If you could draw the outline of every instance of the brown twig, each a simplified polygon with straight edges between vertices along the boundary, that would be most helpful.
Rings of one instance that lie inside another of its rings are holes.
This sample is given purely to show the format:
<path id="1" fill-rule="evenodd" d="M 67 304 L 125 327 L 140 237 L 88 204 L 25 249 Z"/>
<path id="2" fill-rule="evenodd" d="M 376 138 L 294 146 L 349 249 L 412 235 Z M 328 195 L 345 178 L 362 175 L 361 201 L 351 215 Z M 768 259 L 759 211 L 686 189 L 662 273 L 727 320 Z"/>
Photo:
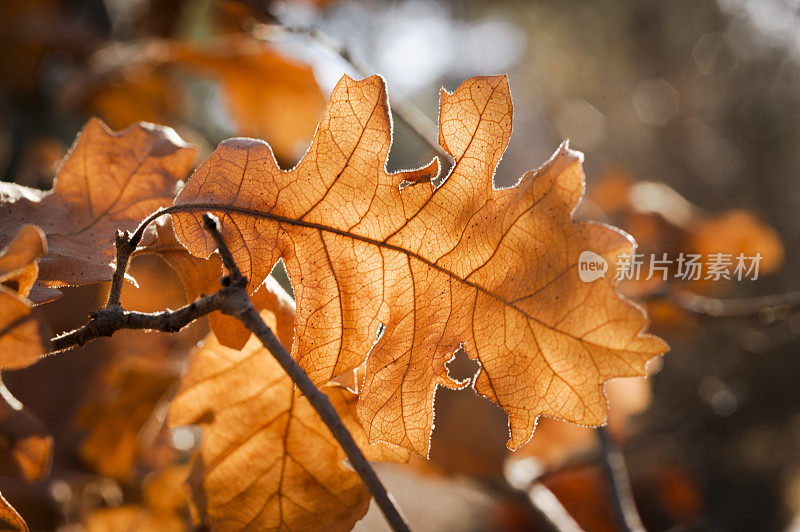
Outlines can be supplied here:
<path id="1" fill-rule="evenodd" d="M 302 368 L 297 364 L 261 318 L 257 310 L 253 306 L 246 290 L 247 280 L 240 272 L 220 232 L 217 219 L 206 212 L 203 217 L 205 227 L 215 240 L 228 274 L 221 279 L 221 289 L 210 295 L 202 297 L 178 310 L 155 313 L 147 313 L 126 311 L 118 304 L 128 263 L 148 224 L 166 212 L 165 208 L 149 216 L 133 234 L 117 233 L 117 262 L 107 306 L 95 313 L 85 325 L 73 331 L 57 336 L 51 340 L 52 353 L 63 351 L 101 337 L 111 336 L 114 332 L 124 329 L 144 329 L 175 332 L 202 316 L 218 310 L 238 318 L 247 328 L 253 332 L 276 359 L 314 408 L 341 446 L 356 471 L 375 500 L 393 530 L 398 531 L 409 531 L 408 527 L 392 499 L 338 415 L 327 396 L 317 388 Z"/>
<path id="2" fill-rule="evenodd" d="M 117 305 L 103 308 L 94 313 L 86 324 L 79 328 L 55 337 L 51 341 L 51 354 L 86 344 L 92 340 L 103 337 L 110 337 L 117 331 L 124 329 L 155 330 L 166 332 L 176 332 L 197 319 L 214 311 L 221 310 L 230 296 L 229 291 L 223 289 L 215 293 L 201 298 L 176 310 L 168 310 L 156 313 L 148 313 L 128 311 Z"/>
<path id="3" fill-rule="evenodd" d="M 386 490 L 334 408 L 327 395 L 320 391 L 306 373 L 292 357 L 263 320 L 253 305 L 245 289 L 247 282 L 240 272 L 219 230 L 218 220 L 207 212 L 203 216 L 204 226 L 216 242 L 222 261 L 229 273 L 229 286 L 239 288 L 227 298 L 223 312 L 237 318 L 260 340 L 262 344 L 274 357 L 307 399 L 337 440 L 347 456 L 351 464 L 371 493 L 389 523 L 395 531 L 408 531 L 409 529 Z"/>
<path id="4" fill-rule="evenodd" d="M 128 233 L 118 230 L 116 234 L 115 242 L 116 246 L 116 267 L 112 278 L 111 285 L 106 305 L 107 308 L 119 306 L 122 288 L 129 260 L 136 246 L 131 246 L 131 239 Z"/>
<path id="5" fill-rule="evenodd" d="M 635 505 L 624 460 L 622 453 L 613 440 L 605 427 L 597 427 L 597 434 L 601 451 L 602 465 L 611 489 L 611 501 L 620 529 L 625 532 L 645 532 L 645 531 Z"/>
<path id="6" fill-rule="evenodd" d="M 247 298 L 246 305 L 238 306 L 236 316 L 261 342 L 264 347 L 270 352 L 308 400 L 325 423 L 344 451 L 353 467 L 369 490 L 393 530 L 398 531 L 408 531 L 408 527 L 389 494 L 379 479 L 348 430 L 344 425 L 327 396 L 317 388 L 302 368 L 294 360 L 265 323 Z"/>

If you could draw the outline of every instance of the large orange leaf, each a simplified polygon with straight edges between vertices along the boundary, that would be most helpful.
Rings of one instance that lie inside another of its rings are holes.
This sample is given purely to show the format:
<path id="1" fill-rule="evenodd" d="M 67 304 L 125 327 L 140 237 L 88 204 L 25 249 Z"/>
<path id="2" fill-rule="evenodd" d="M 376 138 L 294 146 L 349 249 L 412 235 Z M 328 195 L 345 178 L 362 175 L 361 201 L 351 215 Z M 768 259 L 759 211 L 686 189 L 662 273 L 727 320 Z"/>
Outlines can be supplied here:
<path id="1" fill-rule="evenodd" d="M 14 234 L 26 223 L 35 223 L 47 234 L 48 252 L 40 261 L 39 283 L 47 287 L 85 284 L 109 280 L 114 271 L 110 264 L 115 256 L 114 243 L 116 230 L 132 230 L 147 215 L 158 208 L 168 205 L 178 182 L 190 169 L 196 150 L 187 146 L 171 129 L 144 123 L 138 124 L 118 133 L 112 133 L 99 119 L 92 119 L 86 125 L 60 168 L 53 190 L 44 192 L 8 183 L 0 183 L 0 246 L 6 245 Z"/>
<path id="2" fill-rule="evenodd" d="M 194 504 L 215 530 L 241 530 L 247 528 L 262 530 L 349 530 L 367 511 L 369 495 L 356 473 L 344 464 L 344 453 L 308 401 L 296 395 L 293 382 L 254 335 L 241 351 L 223 346 L 210 334 L 201 347 L 193 353 L 188 369 L 169 411 L 169 426 L 196 424 L 203 428 L 202 447 L 192 475 Z M 326 391 L 342 419 L 370 460 L 402 460 L 408 459 L 407 451 L 382 444 L 370 446 L 356 418 L 354 395 L 342 388 L 330 388 Z M 276 332 L 281 342 L 288 346 L 293 334 L 293 306 L 290 299 L 275 282 L 269 282 L 261 300 L 263 318 Z"/>
<path id="3" fill-rule="evenodd" d="M 631 252 L 633 240 L 621 231 L 597 223 L 574 223 L 569 219 L 583 192 L 582 155 L 562 145 L 544 166 L 523 176 L 514 188 L 494 189 L 492 176 L 510 138 L 513 108 L 505 76 L 471 78 L 453 93 L 441 92 L 440 144 L 456 161 L 446 181 L 436 189 L 427 184 L 437 173 L 438 161 L 413 172 L 387 173 L 385 166 L 391 142 L 391 124 L 383 80 L 376 76 L 357 82 L 345 76 L 334 90 L 308 153 L 292 171 L 279 170 L 268 144 L 248 138 L 224 141 L 176 198 L 175 226 L 177 235 L 192 253 L 207 257 L 215 246 L 202 228 L 201 211 L 214 211 L 239 265 L 255 288 L 282 256 L 294 283 L 297 300 L 296 337 L 291 353 L 319 385 L 358 367 L 369 353 L 358 411 L 370 441 L 388 441 L 427 454 L 433 418 L 433 399 L 437 385 L 456 387 L 466 384 L 449 378 L 445 364 L 460 345 L 482 365 L 474 384 L 477 391 L 501 406 L 509 414 L 510 448 L 517 448 L 529 439 L 541 414 L 587 425 L 602 424 L 607 414 L 603 383 L 613 377 L 643 375 L 646 361 L 668 349 L 662 340 L 641 333 L 647 322 L 643 312 L 615 293 L 613 274 L 619 254 Z M 584 250 L 594 251 L 609 263 L 609 274 L 592 282 L 580 281 L 577 261 Z M 386 330 L 375 344 L 375 335 L 382 323 Z"/>

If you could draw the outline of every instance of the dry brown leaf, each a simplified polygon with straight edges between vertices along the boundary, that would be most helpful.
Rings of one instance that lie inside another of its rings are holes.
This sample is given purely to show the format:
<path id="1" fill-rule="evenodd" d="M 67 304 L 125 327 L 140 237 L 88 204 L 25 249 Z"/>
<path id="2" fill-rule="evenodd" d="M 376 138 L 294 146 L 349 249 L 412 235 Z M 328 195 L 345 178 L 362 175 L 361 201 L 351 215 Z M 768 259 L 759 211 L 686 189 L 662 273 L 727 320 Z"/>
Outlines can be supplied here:
<path id="1" fill-rule="evenodd" d="M 33 309 L 30 301 L 19 296 L 5 287 L 0 285 L 0 369 L 16 369 L 26 367 L 37 361 L 43 353 L 47 351 L 49 345 L 50 335 L 50 330 Z"/>
<path id="2" fill-rule="evenodd" d="M 142 504 L 96 510 L 89 515 L 85 523 L 87 532 L 149 531 L 158 532 L 182 532 L 187 530 L 187 519 L 185 515 L 188 502 L 183 491 L 183 484 L 188 473 L 188 467 L 181 465 L 173 465 L 151 473 L 142 483 Z"/>
<path id="3" fill-rule="evenodd" d="M 0 283 L 24 297 L 28 296 L 38 275 L 38 260 L 46 251 L 46 240 L 43 232 L 33 224 L 27 224 L 22 226 L 14 237 L 0 253 Z"/>
<path id="4" fill-rule="evenodd" d="M 240 134 L 268 140 L 278 157 L 283 160 L 294 161 L 300 157 L 314 134 L 314 130 L 324 107 L 325 100 L 310 67 L 287 58 L 260 41 L 233 35 L 218 40 L 213 48 L 202 49 L 186 45 L 174 46 L 175 61 L 217 78 L 223 89 L 225 102 Z"/>
<path id="5" fill-rule="evenodd" d="M 39 284 L 49 287 L 85 284 L 109 280 L 113 272 L 110 264 L 115 257 L 114 243 L 116 230 L 133 230 L 144 217 L 159 208 L 169 204 L 178 180 L 185 176 L 194 160 L 195 148 L 187 147 L 172 129 L 141 123 L 117 133 L 112 132 L 98 119 L 91 119 L 86 125 L 60 168 L 53 191 L 44 192 L 8 183 L 0 183 L 0 245 L 5 246 L 23 225 L 34 222 L 47 234 L 48 252 L 40 261 Z"/>
<path id="6" fill-rule="evenodd" d="M 31 481 L 42 478 L 49 472 L 53 449 L 53 439 L 40 419 L 23 407 L 0 380 L 0 440 L 0 475 Z"/>
<path id="7" fill-rule="evenodd" d="M 734 258 L 742 253 L 747 257 L 752 257 L 759 253 L 762 257 L 759 270 L 759 275 L 773 272 L 782 265 L 784 257 L 784 248 L 780 237 L 773 228 L 765 224 L 754 215 L 746 210 L 739 209 L 726 212 L 718 216 L 704 218 L 693 222 L 689 228 L 688 249 L 702 254 L 704 258 L 715 253 L 723 253 L 732 254 Z"/>
<path id="8" fill-rule="evenodd" d="M 21 227 L 18 233 L 14 234 L 5 248 L 0 253 L 0 369 L 15 369 L 25 367 L 35 362 L 49 348 L 50 330 L 32 306 L 31 302 L 26 296 L 36 278 L 37 262 L 46 248 L 43 234 L 37 227 L 27 224 Z"/>
<path id="9" fill-rule="evenodd" d="M 220 279 L 222 275 L 222 263 L 219 255 L 213 254 L 206 259 L 192 256 L 175 237 L 171 221 L 158 224 L 156 240 L 139 251 L 143 253 L 154 253 L 159 255 L 179 276 L 184 286 L 188 302 L 193 301 L 202 295 L 206 295 L 216 292 L 220 287 Z M 236 349 L 241 349 L 251 334 L 238 319 L 217 311 L 208 315 L 209 325 L 222 345 Z"/>
<path id="10" fill-rule="evenodd" d="M 590 283 L 580 282 L 577 265 L 580 252 L 589 249 L 606 259 L 613 273 L 619 254 L 632 252 L 632 239 L 620 231 L 595 223 L 572 223 L 570 217 L 583 192 L 582 155 L 562 145 L 543 167 L 525 175 L 515 187 L 495 191 L 492 177 L 511 134 L 512 106 L 506 77 L 472 77 L 453 93 L 441 92 L 440 143 L 456 160 L 450 175 L 438 190 L 426 185 L 422 177 L 436 177 L 438 162 L 412 172 L 387 173 L 385 166 L 392 137 L 385 86 L 380 76 L 355 81 L 345 76 L 334 90 L 307 155 L 292 171 L 280 171 L 267 144 L 250 139 L 226 140 L 196 172 L 175 201 L 174 221 L 177 235 L 193 254 L 207 257 L 215 247 L 201 225 L 201 211 L 215 212 L 237 261 L 255 287 L 267 276 L 278 257 L 284 257 L 297 297 L 296 339 L 291 352 L 318 385 L 354 369 L 369 355 L 358 411 L 371 441 L 388 441 L 427 454 L 433 418 L 433 400 L 436 386 L 463 386 L 449 377 L 444 364 L 461 344 L 482 365 L 474 387 L 509 413 L 510 448 L 517 448 L 529 439 L 541 414 L 586 425 L 601 425 L 607 414 L 602 384 L 613 377 L 643 375 L 646 361 L 668 349 L 662 340 L 641 333 L 647 322 L 643 312 L 616 294 L 612 274 Z M 386 331 L 374 346 L 375 334 L 382 322 Z M 403 181 L 417 184 L 398 189 Z"/>
<path id="11" fill-rule="evenodd" d="M 141 364 L 124 366 L 111 366 L 104 376 L 105 382 L 97 395 L 84 404 L 76 419 L 76 425 L 89 431 L 80 448 L 80 456 L 99 474 L 125 482 L 130 481 L 133 468 L 141 452 L 140 432 L 170 388 L 176 381 L 176 375 L 167 368 L 159 367 L 150 367 Z"/>
<path id="12" fill-rule="evenodd" d="M 369 495 L 356 473 L 344 464 L 344 453 L 308 401 L 296 394 L 294 384 L 254 335 L 240 352 L 222 346 L 211 334 L 194 354 L 167 417 L 170 427 L 197 423 L 203 430 L 201 449 L 192 474 L 193 502 L 214 530 L 240 530 L 249 526 L 259 530 L 297 529 L 304 530 L 349 530 L 367 511 Z M 355 415 L 354 395 L 342 388 L 329 388 L 327 393 L 346 425 L 370 460 L 405 460 L 407 451 L 382 444 L 369 446 Z M 293 335 L 293 310 L 291 301 L 273 280 L 269 280 L 261 315 L 287 347 Z"/>

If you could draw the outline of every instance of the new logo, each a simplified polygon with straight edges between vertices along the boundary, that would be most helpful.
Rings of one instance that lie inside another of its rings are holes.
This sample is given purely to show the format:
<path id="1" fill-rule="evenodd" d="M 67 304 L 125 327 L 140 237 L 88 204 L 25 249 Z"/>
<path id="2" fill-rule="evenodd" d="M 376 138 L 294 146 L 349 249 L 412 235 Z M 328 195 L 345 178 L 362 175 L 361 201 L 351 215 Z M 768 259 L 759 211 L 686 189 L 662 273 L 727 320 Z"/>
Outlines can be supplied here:
<path id="1" fill-rule="evenodd" d="M 588 283 L 600 278 L 604 277 L 608 269 L 608 263 L 602 256 L 590 250 L 586 250 L 580 254 L 578 264 L 578 271 L 581 281 Z"/>

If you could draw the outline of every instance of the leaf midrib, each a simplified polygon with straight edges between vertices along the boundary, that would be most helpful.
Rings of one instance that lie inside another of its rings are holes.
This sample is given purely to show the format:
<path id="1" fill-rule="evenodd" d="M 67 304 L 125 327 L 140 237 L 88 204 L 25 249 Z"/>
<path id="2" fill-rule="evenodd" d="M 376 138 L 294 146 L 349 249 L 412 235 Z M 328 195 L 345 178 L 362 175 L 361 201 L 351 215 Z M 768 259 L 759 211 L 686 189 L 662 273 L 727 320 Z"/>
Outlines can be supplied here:
<path id="1" fill-rule="evenodd" d="M 376 246 L 398 252 L 415 259 L 436 270 L 495 299 L 520 313 L 528 319 L 537 323 L 548 329 L 567 336 L 580 342 L 606 349 L 608 346 L 599 345 L 574 335 L 569 332 L 550 325 L 533 316 L 510 301 L 478 284 L 460 277 L 452 272 L 416 253 L 399 246 L 317 223 L 299 220 L 267 212 L 231 205 L 225 205 L 210 203 L 189 203 L 180 205 L 174 205 L 162 211 L 163 214 L 186 212 L 211 211 L 220 211 L 229 214 L 234 213 L 257 218 L 270 220 L 287 225 L 303 227 L 328 232 Z"/>

